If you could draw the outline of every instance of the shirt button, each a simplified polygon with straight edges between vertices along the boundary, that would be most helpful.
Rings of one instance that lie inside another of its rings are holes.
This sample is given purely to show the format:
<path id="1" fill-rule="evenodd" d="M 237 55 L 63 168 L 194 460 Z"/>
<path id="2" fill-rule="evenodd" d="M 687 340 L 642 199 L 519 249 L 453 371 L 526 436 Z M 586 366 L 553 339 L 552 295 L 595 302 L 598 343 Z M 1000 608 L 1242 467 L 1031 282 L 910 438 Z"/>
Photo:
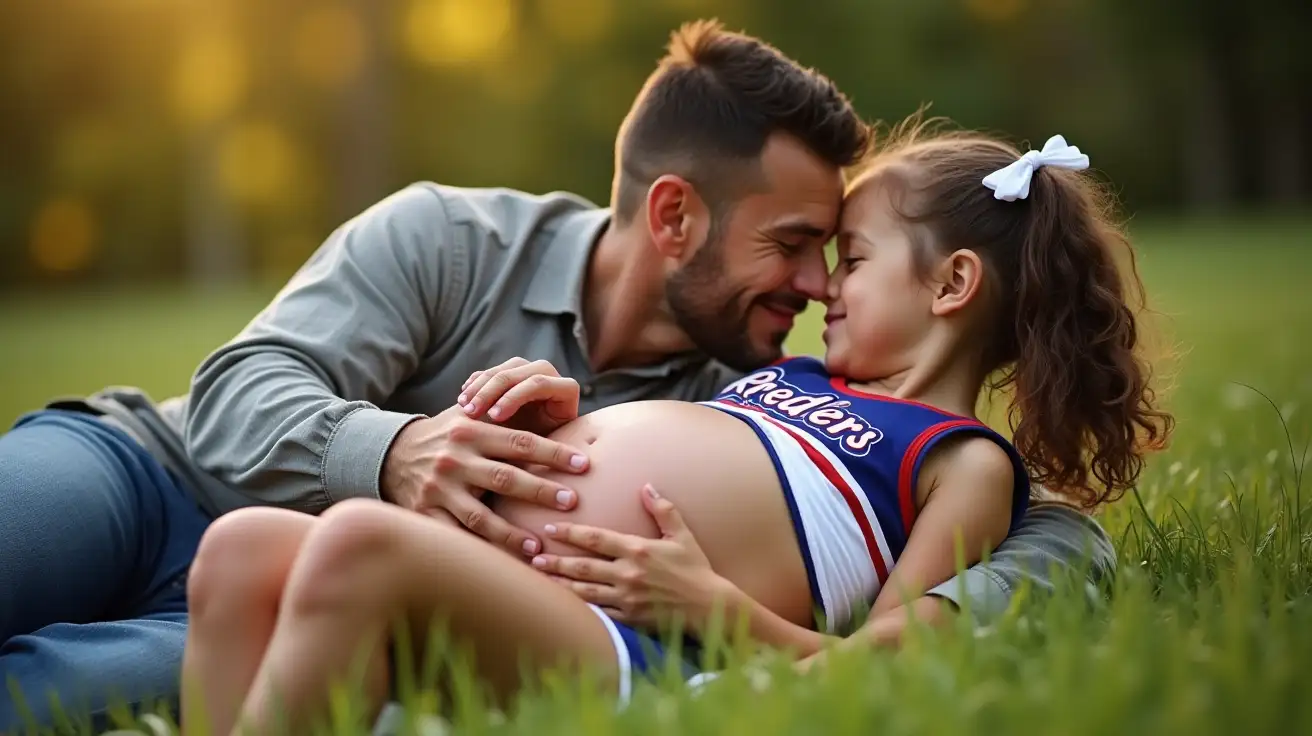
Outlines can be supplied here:
<path id="1" fill-rule="evenodd" d="M 581 392 L 582 396 L 587 397 L 591 397 L 594 392 L 594 388 L 592 384 L 584 384 L 581 388 Z"/>

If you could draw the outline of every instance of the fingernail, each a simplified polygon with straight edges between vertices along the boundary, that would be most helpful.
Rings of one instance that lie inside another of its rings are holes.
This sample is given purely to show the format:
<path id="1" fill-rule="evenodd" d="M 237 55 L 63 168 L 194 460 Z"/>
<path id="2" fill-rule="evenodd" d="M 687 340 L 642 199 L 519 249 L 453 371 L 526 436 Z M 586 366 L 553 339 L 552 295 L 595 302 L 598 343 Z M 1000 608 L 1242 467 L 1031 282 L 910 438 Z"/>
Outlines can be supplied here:
<path id="1" fill-rule="evenodd" d="M 580 469 L 584 466 L 586 459 L 582 454 L 575 454 L 570 460 L 571 468 Z"/>
<path id="2" fill-rule="evenodd" d="M 522 548 L 525 554 L 532 555 L 536 554 L 538 551 L 538 541 L 531 539 L 526 539 L 522 544 Z"/>
<path id="3" fill-rule="evenodd" d="M 563 489 L 556 492 L 556 499 L 559 506 L 563 509 L 568 509 L 574 498 L 573 492 Z"/>
<path id="4" fill-rule="evenodd" d="M 545 557 L 537 556 L 532 559 L 531 563 L 534 567 L 541 568 L 546 567 L 546 562 Z"/>
<path id="5" fill-rule="evenodd" d="M 501 410 L 499 406 L 493 406 L 488 412 L 489 416 L 493 418 L 497 418 L 500 414 Z"/>
<path id="6" fill-rule="evenodd" d="M 457 403 L 461 405 L 465 404 L 467 400 L 467 395 L 463 393 L 458 396 Z"/>
<path id="7" fill-rule="evenodd" d="M 464 406 L 464 410 L 466 414 L 472 414 L 476 408 L 474 403 L 469 403 Z"/>
<path id="8" fill-rule="evenodd" d="M 659 493 L 656 490 L 651 484 L 644 485 L 644 490 L 648 493 L 651 498 L 655 499 L 659 499 L 660 497 Z"/>
<path id="9" fill-rule="evenodd" d="M 552 535 L 556 534 L 558 530 L 554 524 L 548 524 L 544 526 L 544 530 L 547 534 Z"/>

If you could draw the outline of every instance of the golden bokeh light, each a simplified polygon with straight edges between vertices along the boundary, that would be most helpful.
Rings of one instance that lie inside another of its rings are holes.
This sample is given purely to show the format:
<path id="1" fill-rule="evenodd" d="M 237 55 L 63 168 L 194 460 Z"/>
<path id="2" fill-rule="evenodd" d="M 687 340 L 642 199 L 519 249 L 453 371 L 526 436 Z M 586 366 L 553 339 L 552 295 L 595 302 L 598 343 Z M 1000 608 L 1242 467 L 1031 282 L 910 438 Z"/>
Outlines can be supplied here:
<path id="1" fill-rule="evenodd" d="M 369 51 L 369 41 L 359 17 L 346 4 L 332 3 L 317 7 L 300 19 L 293 31 L 291 39 L 292 62 L 298 74 L 309 81 L 325 87 L 338 87 L 350 82 L 358 73 Z"/>
<path id="2" fill-rule="evenodd" d="M 174 109 L 181 118 L 190 123 L 204 123 L 213 121 L 232 111 L 244 96 L 248 82 L 248 71 L 241 47 L 232 36 L 215 32 L 209 32 L 186 44 L 172 75 L 172 97 Z"/>
<path id="3" fill-rule="evenodd" d="M 29 245 L 29 254 L 34 264 L 43 271 L 60 274 L 71 273 L 85 269 L 93 259 L 98 242 L 98 228 L 95 215 L 84 201 L 76 198 L 66 197 L 48 201 L 37 211 L 32 221 Z"/>
<path id="4" fill-rule="evenodd" d="M 588 43 L 601 38 L 610 28 L 614 19 L 614 0 L 541 0 L 538 4 L 540 16 L 544 25 L 553 36 L 569 43 Z"/>
<path id="5" fill-rule="evenodd" d="M 456 66 L 489 59 L 504 51 L 513 38 L 517 20 L 516 7 L 512 0 L 411 0 L 404 18 L 403 32 L 405 48 L 414 60 L 429 66 Z"/>
<path id="6" fill-rule="evenodd" d="M 277 125 L 264 121 L 248 121 L 234 127 L 224 136 L 219 149 L 219 179 L 224 190 L 235 199 L 250 204 L 266 204 L 291 194 L 289 189 L 297 179 L 299 152 L 291 139 Z"/>

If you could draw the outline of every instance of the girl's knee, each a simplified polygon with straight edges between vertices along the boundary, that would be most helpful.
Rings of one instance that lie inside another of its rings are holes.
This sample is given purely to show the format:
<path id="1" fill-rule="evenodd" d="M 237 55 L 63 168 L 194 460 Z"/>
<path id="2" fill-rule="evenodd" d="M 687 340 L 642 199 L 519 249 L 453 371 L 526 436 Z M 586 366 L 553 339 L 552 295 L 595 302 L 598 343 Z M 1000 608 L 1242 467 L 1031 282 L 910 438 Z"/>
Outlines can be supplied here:
<path id="1" fill-rule="evenodd" d="M 311 545 L 316 555 L 329 557 L 336 561 L 347 563 L 374 556 L 390 554 L 397 540 L 397 515 L 411 513 L 377 500 L 363 499 L 349 499 L 333 505 L 322 514 L 320 524 L 314 533 Z"/>
<path id="2" fill-rule="evenodd" d="M 292 561 L 314 520 L 308 515 L 283 509 L 256 507 L 237 510 L 222 516 L 209 526 L 200 541 L 198 551 L 188 574 L 188 607 L 193 617 L 203 617 L 217 606 L 227 603 L 242 607 L 259 606 L 267 602 L 276 604 Z"/>
<path id="3" fill-rule="evenodd" d="M 401 515 L 411 513 L 378 501 L 353 499 L 338 503 L 323 513 L 320 524 L 314 530 L 298 562 L 293 587 L 289 590 L 288 605 L 302 609 L 320 609 L 341 606 L 386 605 L 390 583 L 405 567 L 404 539 L 397 529 Z"/>

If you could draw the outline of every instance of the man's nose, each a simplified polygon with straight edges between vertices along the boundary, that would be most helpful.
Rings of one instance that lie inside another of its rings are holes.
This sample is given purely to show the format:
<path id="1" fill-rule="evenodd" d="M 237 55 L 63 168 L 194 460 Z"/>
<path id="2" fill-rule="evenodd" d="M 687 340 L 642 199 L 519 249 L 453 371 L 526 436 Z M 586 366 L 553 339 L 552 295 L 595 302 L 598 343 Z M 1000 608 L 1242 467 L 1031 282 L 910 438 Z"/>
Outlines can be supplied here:
<path id="1" fill-rule="evenodd" d="M 821 301 L 825 300 L 828 283 L 828 271 L 823 249 L 816 248 L 803 258 L 793 279 L 793 288 L 798 292 L 815 301 Z"/>

